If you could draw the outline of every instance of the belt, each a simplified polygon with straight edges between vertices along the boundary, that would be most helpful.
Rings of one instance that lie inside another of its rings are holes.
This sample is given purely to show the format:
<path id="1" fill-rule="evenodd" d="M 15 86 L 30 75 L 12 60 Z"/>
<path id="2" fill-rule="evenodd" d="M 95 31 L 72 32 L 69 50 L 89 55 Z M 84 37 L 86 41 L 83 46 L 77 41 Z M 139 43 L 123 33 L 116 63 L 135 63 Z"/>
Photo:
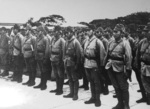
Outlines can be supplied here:
<path id="1" fill-rule="evenodd" d="M 109 59 L 120 61 L 124 61 L 124 59 L 122 58 L 109 56 Z"/>

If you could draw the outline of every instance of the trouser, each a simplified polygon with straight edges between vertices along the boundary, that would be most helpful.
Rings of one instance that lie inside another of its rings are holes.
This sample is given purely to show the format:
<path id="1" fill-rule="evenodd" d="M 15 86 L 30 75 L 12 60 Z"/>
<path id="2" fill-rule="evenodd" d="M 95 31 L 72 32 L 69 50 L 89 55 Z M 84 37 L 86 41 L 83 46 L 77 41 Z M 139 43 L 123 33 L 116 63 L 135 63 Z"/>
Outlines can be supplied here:
<path id="1" fill-rule="evenodd" d="M 139 84 L 140 90 L 141 90 L 142 98 L 146 98 L 146 95 L 144 87 L 142 83 L 141 77 L 141 73 L 138 69 L 133 67 L 133 69 L 135 73 L 137 80 Z"/>
<path id="2" fill-rule="evenodd" d="M 141 75 L 142 82 L 145 90 L 147 92 L 145 93 L 150 93 L 150 76 Z"/>
<path id="3" fill-rule="evenodd" d="M 29 81 L 28 79 L 29 83 L 34 83 L 35 82 L 36 72 L 36 62 L 34 57 L 29 57 L 31 58 L 25 58 L 25 60 L 27 71 L 29 74 Z"/>
<path id="4" fill-rule="evenodd" d="M 74 95 L 74 96 L 77 95 L 78 95 L 79 82 L 78 79 L 78 74 L 75 70 L 75 67 L 73 66 L 66 66 L 66 70 L 69 81 L 70 93 Z"/>
<path id="5" fill-rule="evenodd" d="M 53 71 L 56 79 L 56 87 L 57 91 L 62 91 L 63 90 L 64 76 L 64 70 L 63 72 L 64 68 L 62 67 L 64 67 L 63 63 L 61 64 L 58 62 L 51 62 L 52 68 Z"/>
<path id="6" fill-rule="evenodd" d="M 21 81 L 22 80 L 23 68 L 24 59 L 22 55 L 18 55 L 20 56 L 13 56 L 14 60 L 13 61 L 13 73 L 14 71 L 13 78 L 14 80 Z"/>
<path id="7" fill-rule="evenodd" d="M 83 85 L 86 89 L 88 86 L 88 81 L 85 70 L 84 65 L 83 63 L 80 68 L 81 75 L 83 79 Z"/>
<path id="8" fill-rule="evenodd" d="M 101 91 L 100 87 L 101 88 L 100 84 L 99 73 L 100 73 L 98 69 L 99 68 L 85 68 L 86 74 L 87 77 L 89 82 L 90 82 L 91 90 L 91 98 L 94 99 L 100 99 L 100 89 Z"/>
<path id="9" fill-rule="evenodd" d="M 40 83 L 41 87 L 46 87 L 46 85 L 48 78 L 48 74 L 49 72 L 47 70 L 48 65 L 46 60 L 37 60 L 37 65 L 38 63 L 41 74 L 41 82 Z"/>
<path id="10" fill-rule="evenodd" d="M 112 84 L 114 87 L 117 95 L 118 101 L 119 104 L 123 104 L 124 102 L 125 105 L 129 106 L 129 93 L 128 88 L 129 86 L 127 80 L 126 81 L 124 72 L 117 72 L 113 71 L 112 66 L 109 70 L 108 68 L 108 74 L 112 83 Z"/>
<path id="11" fill-rule="evenodd" d="M 4 71 L 8 69 L 9 65 L 8 66 L 9 62 L 9 59 L 8 61 L 9 57 L 9 54 L 7 53 L 3 53 L 5 54 L 1 54 L 0 57 L 0 66 L 3 67 Z"/>

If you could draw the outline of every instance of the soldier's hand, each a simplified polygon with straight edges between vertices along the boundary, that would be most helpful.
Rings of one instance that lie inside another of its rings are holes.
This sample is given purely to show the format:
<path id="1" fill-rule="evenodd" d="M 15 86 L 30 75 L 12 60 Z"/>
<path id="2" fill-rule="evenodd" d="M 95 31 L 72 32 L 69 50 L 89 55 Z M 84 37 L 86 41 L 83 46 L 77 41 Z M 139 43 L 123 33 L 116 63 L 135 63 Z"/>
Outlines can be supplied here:
<path id="1" fill-rule="evenodd" d="M 125 79 L 129 79 L 130 82 L 132 82 L 131 76 L 132 70 L 126 70 L 125 75 L 126 76 Z"/>

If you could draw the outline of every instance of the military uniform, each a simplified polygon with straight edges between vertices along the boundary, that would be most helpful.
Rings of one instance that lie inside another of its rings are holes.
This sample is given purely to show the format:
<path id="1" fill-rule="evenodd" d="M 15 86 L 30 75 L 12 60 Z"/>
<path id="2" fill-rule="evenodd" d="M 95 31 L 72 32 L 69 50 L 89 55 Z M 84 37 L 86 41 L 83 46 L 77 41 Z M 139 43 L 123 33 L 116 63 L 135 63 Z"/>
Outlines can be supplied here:
<path id="1" fill-rule="evenodd" d="M 9 39 L 5 34 L 1 34 L 0 39 L 0 63 L 1 67 L 3 67 L 4 71 L 1 75 L 1 76 L 5 76 L 9 75 L 8 71 L 9 72 L 8 66 L 9 67 L 8 65 L 9 61 L 8 63 L 9 49 L 9 45 L 8 41 L 9 43 Z"/>
<path id="2" fill-rule="evenodd" d="M 69 81 L 70 93 L 67 95 L 63 97 L 70 97 L 74 99 L 72 100 L 77 100 L 78 98 L 78 90 L 79 84 L 78 77 L 77 68 L 80 66 L 78 66 L 81 60 L 82 48 L 78 40 L 73 36 L 71 39 L 66 41 L 64 53 L 64 63 L 66 71 Z"/>
<path id="3" fill-rule="evenodd" d="M 85 101 L 85 104 L 95 103 L 95 106 L 100 106 L 101 102 L 100 104 L 100 86 L 101 88 L 100 83 L 99 74 L 101 73 L 101 69 L 103 65 L 104 67 L 104 59 L 106 55 L 106 52 L 104 47 L 101 41 L 98 39 L 93 35 L 91 38 L 86 41 L 84 48 L 84 54 L 85 58 L 84 65 L 87 77 L 89 82 L 90 82 L 91 90 L 91 95 L 92 95 L 90 99 L 91 100 Z"/>
<path id="4" fill-rule="evenodd" d="M 141 77 L 144 88 L 146 92 L 147 100 L 147 104 L 149 104 L 150 106 L 150 43 L 147 38 L 146 38 L 142 40 L 139 44 L 137 52 L 138 67 L 138 68 L 142 68 L 140 69 L 141 71 Z"/>
<path id="5" fill-rule="evenodd" d="M 29 86 L 33 86 L 35 83 L 36 72 L 36 68 L 35 53 L 34 54 L 35 43 L 36 37 L 34 36 L 28 36 L 30 37 L 26 37 L 25 40 L 24 44 L 23 45 L 23 54 L 25 61 L 27 69 L 27 71 L 29 75 L 29 79 L 26 83 L 22 83 Z"/>
<path id="6" fill-rule="evenodd" d="M 123 103 L 124 101 L 124 105 L 128 107 L 129 109 L 129 98 L 128 83 L 126 77 L 126 72 L 131 70 L 131 65 L 132 57 L 131 50 L 130 46 L 128 42 L 122 39 L 118 40 L 120 41 L 113 40 L 109 45 L 108 52 L 108 61 L 105 67 L 107 70 L 108 68 L 108 74 L 115 89 L 117 95 L 118 101 L 118 102 L 117 106 L 112 109 L 119 109 L 123 107 Z"/>
<path id="7" fill-rule="evenodd" d="M 64 71 L 62 70 L 64 70 L 63 66 L 64 68 L 63 57 L 64 50 L 65 44 L 65 40 L 59 36 L 57 37 L 59 38 L 53 37 L 53 38 L 50 45 L 50 57 L 52 68 L 53 71 L 56 78 L 56 90 L 49 91 L 52 92 L 56 92 L 56 95 L 59 95 L 63 93 L 63 89 L 64 75 Z"/>
<path id="8" fill-rule="evenodd" d="M 12 44 L 13 48 L 12 55 L 13 53 L 13 60 L 14 58 L 13 63 L 13 70 L 14 72 L 12 81 L 16 81 L 20 83 L 21 82 L 22 82 L 23 67 L 23 65 L 24 59 L 22 53 L 22 46 L 24 42 L 24 37 L 19 33 L 17 33 L 13 38 Z"/>
<path id="9" fill-rule="evenodd" d="M 40 84 L 34 87 L 35 88 L 41 88 L 41 90 L 45 90 L 47 87 L 46 83 L 47 83 L 48 76 L 48 72 L 47 72 L 45 67 L 47 66 L 44 64 L 48 63 L 46 62 L 49 58 L 48 47 L 48 40 L 44 35 L 36 38 L 35 47 L 35 60 L 36 60 L 40 70 L 41 74 L 41 80 Z"/>

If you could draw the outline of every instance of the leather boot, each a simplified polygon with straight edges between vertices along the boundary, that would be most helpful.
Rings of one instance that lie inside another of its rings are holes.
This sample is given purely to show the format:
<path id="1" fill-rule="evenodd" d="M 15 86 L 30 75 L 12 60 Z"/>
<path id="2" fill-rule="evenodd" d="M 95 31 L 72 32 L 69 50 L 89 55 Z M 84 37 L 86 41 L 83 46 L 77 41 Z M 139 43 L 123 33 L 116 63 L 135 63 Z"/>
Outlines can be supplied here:
<path id="1" fill-rule="evenodd" d="M 63 94 L 63 88 L 64 78 L 59 78 L 59 82 L 58 89 L 56 93 L 56 95 L 60 95 Z"/>
<path id="2" fill-rule="evenodd" d="M 101 106 L 100 95 L 101 94 L 96 94 L 95 106 L 97 107 Z"/>
<path id="3" fill-rule="evenodd" d="M 67 95 L 62 96 L 65 98 L 73 98 L 74 92 L 74 85 L 72 81 L 69 81 L 70 93 Z"/>
<path id="4" fill-rule="evenodd" d="M 125 92 L 124 90 L 122 94 L 123 94 L 124 107 L 124 109 L 130 109 L 129 102 L 129 93 L 127 89 Z"/>
<path id="5" fill-rule="evenodd" d="M 30 81 L 29 79 L 27 82 L 21 84 L 23 85 L 27 85 L 31 82 Z"/>
<path id="6" fill-rule="evenodd" d="M 42 77 L 43 81 L 41 86 L 41 90 L 43 90 L 47 89 L 47 77 L 46 73 L 43 73 Z"/>
<path id="7" fill-rule="evenodd" d="M 111 109 L 122 109 L 124 106 L 122 96 L 121 91 L 117 91 L 116 89 L 116 91 L 118 102 L 116 106 Z"/>
<path id="8" fill-rule="evenodd" d="M 147 93 L 147 105 L 150 105 L 150 93 Z"/>
<path id="9" fill-rule="evenodd" d="M 78 93 L 79 85 L 79 81 L 75 81 L 74 84 L 74 91 L 73 100 L 77 100 L 78 98 Z"/>
<path id="10" fill-rule="evenodd" d="M 89 100 L 84 102 L 86 104 L 90 104 L 95 103 L 96 99 L 95 89 L 91 83 L 90 82 L 91 90 L 91 98 Z"/>
<path id="11" fill-rule="evenodd" d="M 58 91 L 59 81 L 60 80 L 56 79 L 56 89 L 50 91 L 50 93 L 56 93 Z"/>

